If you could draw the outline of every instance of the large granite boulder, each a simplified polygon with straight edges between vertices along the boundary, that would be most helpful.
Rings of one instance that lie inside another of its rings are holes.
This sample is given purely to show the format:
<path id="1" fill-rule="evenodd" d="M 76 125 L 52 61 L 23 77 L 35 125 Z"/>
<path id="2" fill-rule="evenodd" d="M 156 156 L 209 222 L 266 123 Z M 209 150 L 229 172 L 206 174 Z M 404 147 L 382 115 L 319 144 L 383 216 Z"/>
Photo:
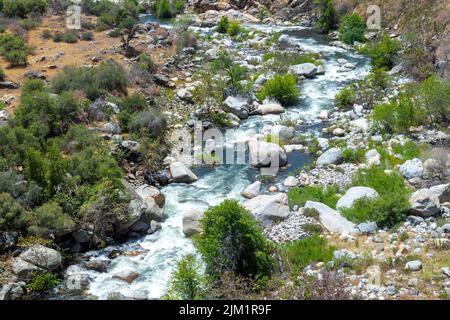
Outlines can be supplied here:
<path id="1" fill-rule="evenodd" d="M 353 205 L 356 200 L 366 197 L 367 198 L 374 199 L 378 197 L 379 197 L 379 195 L 376 190 L 373 189 L 368 187 L 361 187 L 357 186 L 359 187 L 353 187 L 347 190 L 347 191 L 344 196 L 341 197 L 338 201 L 336 205 L 336 210 L 340 210 L 344 208 L 349 208 Z"/>
<path id="2" fill-rule="evenodd" d="M 304 210 L 313 210 L 317 212 L 319 216 L 319 219 L 323 226 L 329 231 L 335 233 L 342 233 L 353 234 L 357 231 L 355 227 L 355 224 L 349 221 L 345 218 L 337 211 L 320 202 L 308 201 L 304 205 Z"/>
<path id="3" fill-rule="evenodd" d="M 286 165 L 288 161 L 287 155 L 283 148 L 278 145 L 278 144 L 259 141 L 255 139 L 251 139 L 248 143 L 250 156 L 250 163 L 257 168 L 273 166 L 277 166 L 278 167 Z"/>
<path id="4" fill-rule="evenodd" d="M 288 196 L 284 193 L 280 193 L 273 195 L 261 195 L 247 201 L 242 204 L 261 224 L 265 228 L 269 227 L 287 218 L 290 212 L 288 205 Z"/>
<path id="5" fill-rule="evenodd" d="M 197 181 L 198 179 L 196 175 L 182 163 L 177 161 L 175 161 L 171 163 L 169 167 L 172 178 L 175 183 L 191 183 Z"/>

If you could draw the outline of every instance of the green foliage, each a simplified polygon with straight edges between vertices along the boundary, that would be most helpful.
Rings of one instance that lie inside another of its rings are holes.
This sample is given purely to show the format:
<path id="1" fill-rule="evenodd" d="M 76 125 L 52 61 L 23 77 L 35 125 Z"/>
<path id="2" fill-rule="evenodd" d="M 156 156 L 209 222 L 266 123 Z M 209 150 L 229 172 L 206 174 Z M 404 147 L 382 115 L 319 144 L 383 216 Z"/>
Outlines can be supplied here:
<path id="1" fill-rule="evenodd" d="M 127 90 L 128 80 L 123 69 L 119 64 L 112 60 L 103 61 L 97 68 L 93 69 L 85 67 L 67 67 L 52 80 L 52 88 L 54 92 L 59 93 L 66 91 L 74 91 L 79 90 L 83 92 L 90 101 L 110 93 L 116 92 L 122 94 L 126 94 Z"/>
<path id="2" fill-rule="evenodd" d="M 239 22 L 240 21 L 235 20 L 231 20 L 233 21 L 230 21 L 227 29 L 227 34 L 232 37 L 236 36 L 240 33 L 242 32 L 242 28 Z"/>
<path id="3" fill-rule="evenodd" d="M 130 131 L 135 133 L 139 133 L 142 135 L 148 135 L 152 137 L 162 137 L 165 131 L 167 126 L 167 122 L 165 118 L 161 115 L 153 111 L 144 111 L 140 112 L 133 116 L 129 125 Z"/>
<path id="4" fill-rule="evenodd" d="M 332 260 L 334 248 L 327 245 L 326 239 L 317 234 L 315 234 L 310 237 L 305 239 L 286 243 L 279 247 L 279 252 L 283 262 L 295 271 L 299 271 L 310 264 L 318 262 L 327 262 Z"/>
<path id="5" fill-rule="evenodd" d="M 297 80 L 295 76 L 288 74 L 283 75 L 277 75 L 272 79 L 265 82 L 261 90 L 258 94 L 258 99 L 263 100 L 267 97 L 271 97 L 277 99 L 282 105 L 286 106 L 295 105 L 298 101 L 300 94 L 300 92 L 297 86 Z"/>
<path id="6" fill-rule="evenodd" d="M 47 238 L 51 237 L 53 235 L 57 237 L 60 237 L 69 233 L 74 230 L 75 224 L 73 220 L 65 213 L 63 211 L 61 207 L 55 203 L 49 202 L 36 209 L 33 214 L 31 220 L 31 226 L 27 229 L 30 233 L 36 236 Z"/>
<path id="7" fill-rule="evenodd" d="M 20 21 L 19 24 L 22 28 L 28 31 L 34 29 L 35 29 L 39 26 L 40 22 L 38 20 L 30 19 L 24 19 Z"/>
<path id="8" fill-rule="evenodd" d="M 327 33 L 333 30 L 337 23 L 338 19 L 336 11 L 333 0 L 314 0 L 314 3 L 319 14 L 318 27 L 323 33 Z"/>
<path id="9" fill-rule="evenodd" d="M 384 34 L 384 36 L 377 42 L 368 45 L 360 51 L 367 54 L 372 60 L 371 63 L 374 68 L 392 68 L 395 64 L 398 53 L 401 47 L 401 45 L 399 41 L 395 39 L 391 39 L 388 34 Z"/>
<path id="10" fill-rule="evenodd" d="M 360 42 L 364 42 L 365 40 L 364 33 L 366 29 L 366 24 L 362 18 L 358 14 L 354 13 L 352 14 L 343 16 L 341 20 L 339 30 L 340 34 L 340 38 L 344 43 L 352 45 L 355 41 Z"/>
<path id="11" fill-rule="evenodd" d="M 159 18 L 171 18 L 175 16 L 176 14 L 173 13 L 169 0 L 159 0 L 156 4 L 156 16 Z"/>
<path id="12" fill-rule="evenodd" d="M 47 273 L 39 274 L 34 274 L 32 279 L 27 285 L 27 290 L 31 291 L 32 292 L 42 292 L 47 291 L 60 284 L 61 280 L 55 273 L 51 272 L 45 272 Z"/>
<path id="13" fill-rule="evenodd" d="M 226 51 L 221 51 L 218 58 L 211 63 L 211 70 L 213 74 L 220 74 L 224 76 L 226 80 L 218 80 L 214 83 L 218 88 L 222 97 L 225 97 L 229 95 L 240 94 L 246 93 L 246 88 L 242 85 L 242 81 L 247 79 L 248 75 L 248 71 L 247 68 L 239 65 L 236 65 Z M 207 94 L 211 95 L 211 91 Z"/>
<path id="14" fill-rule="evenodd" d="M 2 192 L 4 193 L 0 193 L 0 230 L 20 230 L 23 226 L 26 221 L 28 213 L 9 193 Z"/>
<path id="15" fill-rule="evenodd" d="M 404 180 L 402 175 L 396 171 L 394 171 L 387 173 L 385 171 L 382 167 L 376 167 L 372 167 L 358 170 L 352 181 L 352 186 L 366 186 L 375 189 L 380 195 L 399 194 L 403 195 L 407 195 L 411 192 L 405 185 Z"/>
<path id="16" fill-rule="evenodd" d="M 408 132 L 410 127 L 418 125 L 423 121 L 423 115 L 422 110 L 417 107 L 410 95 L 403 93 L 391 101 L 377 106 L 373 109 L 372 116 L 373 125 L 376 129 L 387 132 Z"/>
<path id="17" fill-rule="evenodd" d="M 341 109 L 348 109 L 352 107 L 355 104 L 356 100 L 356 94 L 355 89 L 351 86 L 347 86 L 342 89 L 339 92 L 335 97 L 335 102 L 337 107 Z"/>
<path id="18" fill-rule="evenodd" d="M 41 14 L 45 13 L 48 7 L 48 0 L 3 0 L 3 14 L 7 17 L 17 17 L 24 18 L 30 13 L 34 13 Z"/>
<path id="19" fill-rule="evenodd" d="M 450 120 L 450 82 L 435 75 L 433 75 L 427 79 L 419 86 L 417 91 L 419 104 L 420 108 L 425 111 L 431 123 L 448 123 Z"/>
<path id="20" fill-rule="evenodd" d="M 156 72 L 158 68 L 157 64 L 154 61 L 151 56 L 145 53 L 144 53 L 140 55 L 139 56 L 137 61 L 140 69 L 149 73 L 150 74 L 152 74 Z"/>
<path id="21" fill-rule="evenodd" d="M 24 66 L 27 64 L 27 56 L 30 50 L 28 46 L 24 40 L 20 37 L 9 33 L 4 34 L 0 35 L 0 55 L 4 57 L 7 62 L 9 62 L 11 67 Z"/>
<path id="22" fill-rule="evenodd" d="M 365 156 L 366 150 L 364 149 L 357 149 L 347 148 L 343 150 L 342 158 L 344 162 L 351 163 L 363 163 L 365 160 Z"/>
<path id="23" fill-rule="evenodd" d="M 192 48 L 196 49 L 197 47 L 197 36 L 195 32 L 190 31 L 186 31 L 182 32 L 177 42 L 177 51 L 180 52 L 185 48 Z"/>
<path id="24" fill-rule="evenodd" d="M 90 41 L 94 39 L 94 34 L 91 32 L 86 32 L 81 35 L 81 39 L 85 41 Z"/>
<path id="25" fill-rule="evenodd" d="M 358 223 L 369 221 L 373 221 L 377 223 L 377 226 L 381 228 L 394 226 L 405 219 L 408 214 L 410 207 L 407 197 L 401 194 L 392 193 L 388 196 L 383 196 L 376 199 L 372 199 L 364 198 L 356 200 L 352 207 L 347 209 L 342 209 L 342 215 L 353 222 Z"/>
<path id="26" fill-rule="evenodd" d="M 204 299 L 205 295 L 206 283 L 205 278 L 202 274 L 202 269 L 200 264 L 193 255 L 188 255 L 177 262 L 177 268 L 172 274 L 167 292 L 164 298 L 168 300 L 197 300 Z"/>
<path id="27" fill-rule="evenodd" d="M 289 190 L 288 194 L 289 204 L 292 209 L 296 205 L 303 207 L 307 201 L 314 201 L 321 202 L 334 209 L 339 198 L 338 194 L 337 194 L 339 190 L 338 186 L 334 185 L 329 187 L 316 186 L 296 187 Z"/>
<path id="28" fill-rule="evenodd" d="M 352 186 L 366 186 L 374 189 L 379 193 L 380 197 L 373 199 L 364 198 L 357 200 L 351 208 L 347 209 L 343 209 L 342 214 L 351 221 L 357 222 L 372 221 L 376 222 L 379 227 L 391 227 L 404 220 L 409 211 L 410 205 L 408 199 L 410 191 L 405 185 L 402 175 L 396 171 L 386 173 L 382 167 L 372 167 L 365 169 L 360 169 L 352 180 Z"/>
<path id="29" fill-rule="evenodd" d="M 0 69 L 0 81 L 4 81 L 6 77 L 5 72 L 1 67 Z M 4 109 L 4 107 L 3 109 L 1 105 L 0 107 L 0 110 Z"/>
<path id="30" fill-rule="evenodd" d="M 64 41 L 66 43 L 77 43 L 78 41 L 78 34 L 76 32 L 72 31 L 66 31 L 62 36 L 62 41 Z"/>
<path id="31" fill-rule="evenodd" d="M 218 22 L 216 27 L 216 31 L 223 34 L 226 33 L 229 27 L 229 21 L 227 16 L 222 16 Z"/>
<path id="32" fill-rule="evenodd" d="M 265 53 L 262 60 L 266 62 L 265 67 L 270 71 L 276 74 L 283 74 L 288 72 L 290 66 L 295 65 L 306 63 L 311 63 L 317 66 L 321 64 L 318 60 L 320 54 L 314 53 L 302 53 L 279 51 Z"/>
<path id="33" fill-rule="evenodd" d="M 219 276 L 224 272 L 230 271 L 240 275 L 253 277 L 270 276 L 275 264 L 275 260 L 270 256 L 270 244 L 257 224 L 249 212 L 244 209 L 237 201 L 231 200 L 226 200 L 221 204 L 210 208 L 205 212 L 204 217 L 201 221 L 203 229 L 203 235 L 197 239 L 197 245 L 207 266 L 207 272 L 214 276 Z"/>

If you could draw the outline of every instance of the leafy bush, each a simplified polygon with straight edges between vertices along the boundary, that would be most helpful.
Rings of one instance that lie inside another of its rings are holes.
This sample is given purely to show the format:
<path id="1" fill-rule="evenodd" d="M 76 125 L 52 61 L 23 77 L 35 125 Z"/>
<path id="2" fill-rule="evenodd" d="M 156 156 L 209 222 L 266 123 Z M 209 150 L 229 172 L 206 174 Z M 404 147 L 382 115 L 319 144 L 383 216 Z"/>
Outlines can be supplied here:
<path id="1" fill-rule="evenodd" d="M 375 107 L 372 113 L 372 119 L 374 128 L 382 131 L 391 132 L 407 132 L 411 126 L 417 125 L 422 121 L 421 117 L 423 116 L 421 109 L 417 108 L 411 96 L 403 93 L 389 102 L 384 103 Z"/>
<path id="2" fill-rule="evenodd" d="M 20 230 L 23 226 L 26 221 L 27 213 L 23 208 L 9 193 L 4 192 L 0 194 L 0 230 Z"/>
<path id="3" fill-rule="evenodd" d="M 236 200 L 226 200 L 221 204 L 210 208 L 205 212 L 204 217 L 201 221 L 203 229 L 203 235 L 197 239 L 198 247 L 207 266 L 207 272 L 214 276 L 219 276 L 225 272 L 229 271 L 240 275 L 253 277 L 270 276 L 275 264 L 275 260 L 270 256 L 270 244 L 257 224 L 249 212 L 244 209 Z"/>
<path id="4" fill-rule="evenodd" d="M 319 28 L 322 32 L 327 33 L 334 29 L 336 25 L 338 20 L 336 10 L 334 5 L 333 0 L 314 0 L 314 3 L 318 12 L 320 16 L 317 23 Z"/>
<path id="5" fill-rule="evenodd" d="M 57 32 L 53 34 L 52 39 L 54 42 L 58 43 L 62 41 L 63 41 L 63 34 L 59 32 Z"/>
<path id="6" fill-rule="evenodd" d="M 374 189 L 381 195 L 387 195 L 394 194 L 407 195 L 411 192 L 405 185 L 403 177 L 399 172 L 393 171 L 387 174 L 382 167 L 376 167 L 372 166 L 372 167 L 366 169 L 362 169 L 358 170 L 352 181 L 352 186 L 366 186 Z"/>
<path id="7" fill-rule="evenodd" d="M 7 33 L 0 36 L 0 54 L 4 57 L 7 62 L 9 62 L 11 67 L 22 66 L 27 65 L 27 57 L 29 50 L 29 48 L 24 40 L 20 37 L 12 34 Z"/>
<path id="8" fill-rule="evenodd" d="M 166 129 L 167 125 L 167 121 L 163 116 L 158 114 L 153 111 L 144 111 L 140 112 L 133 116 L 129 126 L 131 132 L 140 133 L 144 135 L 149 135 L 153 137 L 161 137 L 164 133 Z"/>
<path id="9" fill-rule="evenodd" d="M 378 227 L 382 228 L 387 227 L 392 227 L 405 219 L 408 214 L 410 207 L 409 201 L 405 195 L 393 193 L 388 196 L 383 196 L 376 199 L 372 199 L 364 198 L 356 200 L 351 208 L 346 209 L 342 209 L 342 215 L 353 222 L 358 223 L 369 221 L 376 222 Z"/>
<path id="10" fill-rule="evenodd" d="M 123 94 L 127 93 L 128 80 L 123 69 L 119 64 L 112 60 L 103 61 L 97 68 L 93 69 L 85 67 L 67 67 L 52 80 L 52 88 L 54 92 L 59 93 L 66 91 L 72 91 L 81 90 L 90 100 L 94 100 L 97 98 L 106 94 L 115 92 Z"/>
<path id="11" fill-rule="evenodd" d="M 17 17 L 24 18 L 30 13 L 36 13 L 41 14 L 45 13 L 48 7 L 48 0 L 3 0 L 3 12 L 5 16 L 10 17 Z"/>
<path id="12" fill-rule="evenodd" d="M 19 24 L 22 28 L 28 31 L 34 29 L 35 29 L 39 26 L 40 22 L 38 20 L 32 19 L 24 19 L 20 21 Z"/>
<path id="13" fill-rule="evenodd" d="M 139 93 L 133 93 L 131 96 L 127 97 L 122 101 L 120 115 L 119 113 L 118 118 L 123 129 L 128 130 L 130 122 L 132 119 L 134 113 L 144 111 L 148 109 L 148 104 L 145 97 Z"/>
<path id="14" fill-rule="evenodd" d="M 222 16 L 218 22 L 216 27 L 216 31 L 223 34 L 226 33 L 229 27 L 229 21 L 227 16 Z"/>
<path id="15" fill-rule="evenodd" d="M 280 246 L 279 252 L 285 264 L 295 271 L 298 271 L 312 263 L 319 262 L 327 262 L 332 260 L 334 248 L 327 245 L 326 239 L 322 237 L 318 234 L 314 234 L 309 238 L 286 243 Z"/>
<path id="16" fill-rule="evenodd" d="M 335 102 L 337 107 L 341 109 L 348 109 L 352 107 L 355 104 L 356 100 L 356 94 L 355 89 L 351 86 L 347 86 L 342 89 L 335 97 Z"/>
<path id="17" fill-rule="evenodd" d="M 384 35 L 377 43 L 369 44 L 364 48 L 360 51 L 367 54 L 372 60 L 371 63 L 374 68 L 392 68 L 394 65 L 399 51 L 401 47 L 400 42 L 395 39 L 391 39 L 388 34 L 384 34 Z"/>
<path id="18" fill-rule="evenodd" d="M 158 67 L 156 63 L 154 61 L 151 56 L 145 53 L 142 53 L 138 58 L 137 62 L 140 69 L 151 74 L 155 73 L 157 71 Z"/>
<path id="19" fill-rule="evenodd" d="M 81 35 L 81 39 L 85 41 L 89 41 L 93 40 L 94 36 L 92 32 L 86 32 Z"/>
<path id="20" fill-rule="evenodd" d="M 303 207 L 307 201 L 314 201 L 321 202 L 327 205 L 332 208 L 335 208 L 336 204 L 339 199 L 338 193 L 339 189 L 337 186 L 333 185 L 328 187 L 316 186 L 296 187 L 289 190 L 288 194 L 289 204 L 292 209 L 296 205 Z"/>
<path id="21" fill-rule="evenodd" d="M 296 104 L 300 95 L 300 92 L 297 86 L 297 80 L 295 76 L 287 74 L 283 75 L 276 75 L 273 79 L 266 81 L 261 90 L 258 94 L 258 99 L 263 100 L 267 97 L 271 97 L 276 99 L 283 105 L 288 106 Z"/>
<path id="22" fill-rule="evenodd" d="M 364 149 L 355 149 L 347 148 L 343 150 L 342 158 L 344 162 L 353 163 L 363 163 L 365 160 L 365 154 L 366 150 Z"/>
<path id="23" fill-rule="evenodd" d="M 365 40 L 364 33 L 366 29 L 366 24 L 362 18 L 358 14 L 354 13 L 350 15 L 346 15 L 342 17 L 339 29 L 340 34 L 340 38 L 344 43 L 352 45 L 355 41 L 360 42 L 364 42 Z"/>
<path id="24" fill-rule="evenodd" d="M 417 91 L 419 104 L 420 108 L 424 110 L 428 116 L 431 123 L 447 123 L 450 119 L 450 82 L 435 75 L 433 75 L 425 80 L 418 88 Z"/>
<path id="25" fill-rule="evenodd" d="M 78 36 L 76 32 L 72 31 L 66 31 L 62 36 L 62 41 L 64 41 L 66 43 L 77 43 L 78 41 Z"/>
<path id="26" fill-rule="evenodd" d="M 55 273 L 51 272 L 45 272 L 47 273 L 39 274 L 34 274 L 32 279 L 27 285 L 27 290 L 34 292 L 42 292 L 47 291 L 60 284 L 61 280 L 60 279 Z"/>
<path id="27" fill-rule="evenodd" d="M 170 300 L 196 300 L 203 299 L 205 295 L 205 291 L 206 283 L 205 278 L 201 273 L 201 266 L 194 256 L 188 255 L 177 262 L 177 268 L 172 274 L 167 292 L 164 298 Z"/>
<path id="28" fill-rule="evenodd" d="M 54 203 L 47 203 L 39 207 L 35 210 L 33 215 L 31 225 L 28 229 L 30 233 L 36 236 L 47 238 L 53 236 L 60 237 L 69 233 L 73 231 L 75 224 L 73 220 L 64 212 L 60 206 Z"/>
<path id="29" fill-rule="evenodd" d="M 234 20 L 230 22 L 229 23 L 227 30 L 227 34 L 233 37 L 239 34 L 242 30 L 241 26 L 239 22 L 239 21 Z"/>
<path id="30" fill-rule="evenodd" d="M 156 16 L 159 18 L 171 18 L 174 16 L 169 0 L 159 0 L 156 4 Z"/>

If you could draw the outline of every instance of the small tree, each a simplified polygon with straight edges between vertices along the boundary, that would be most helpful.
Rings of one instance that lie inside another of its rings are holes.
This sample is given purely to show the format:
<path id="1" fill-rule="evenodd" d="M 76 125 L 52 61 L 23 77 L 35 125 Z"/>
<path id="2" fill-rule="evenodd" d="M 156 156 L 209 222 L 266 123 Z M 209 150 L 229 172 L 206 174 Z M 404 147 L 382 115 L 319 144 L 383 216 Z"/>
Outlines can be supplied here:
<path id="1" fill-rule="evenodd" d="M 130 45 L 131 40 L 133 39 L 137 31 L 137 22 L 134 18 L 130 17 L 127 17 L 121 22 L 119 27 L 121 31 L 121 39 L 127 56 L 129 56 L 133 55 L 134 51 L 134 50 Z"/>
<path id="2" fill-rule="evenodd" d="M 204 217 L 201 222 L 203 229 L 203 236 L 196 239 L 200 251 L 207 266 L 207 272 L 213 276 L 219 276 L 225 272 L 233 272 L 240 275 L 253 277 L 270 276 L 275 264 L 275 260 L 270 254 L 270 244 L 250 213 L 235 200 L 226 200 L 219 205 L 210 208 L 205 212 Z"/>
<path id="3" fill-rule="evenodd" d="M 163 298 L 170 300 L 196 300 L 203 299 L 205 296 L 206 283 L 205 278 L 201 273 L 201 266 L 200 264 L 193 255 L 189 255 L 177 262 L 177 268 L 172 274 L 166 296 Z"/>
<path id="4" fill-rule="evenodd" d="M 361 42 L 365 41 L 364 34 L 366 29 L 366 25 L 363 19 L 359 15 L 355 13 L 356 14 L 347 15 L 342 18 L 341 23 L 339 30 L 341 39 L 344 43 L 352 45 L 356 41 Z"/>
<path id="5" fill-rule="evenodd" d="M 321 32 L 327 33 L 335 28 L 338 20 L 336 10 L 334 5 L 333 0 L 314 0 L 315 6 L 316 4 L 316 9 L 319 13 L 318 26 Z"/>

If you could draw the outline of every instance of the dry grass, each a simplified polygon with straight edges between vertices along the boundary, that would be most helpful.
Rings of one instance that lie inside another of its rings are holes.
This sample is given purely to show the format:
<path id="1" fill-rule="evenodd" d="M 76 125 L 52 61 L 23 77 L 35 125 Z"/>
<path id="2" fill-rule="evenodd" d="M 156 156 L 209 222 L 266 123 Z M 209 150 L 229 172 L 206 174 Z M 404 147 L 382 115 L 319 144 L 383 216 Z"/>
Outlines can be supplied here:
<path id="1" fill-rule="evenodd" d="M 111 58 L 123 65 L 126 66 L 126 58 L 120 52 L 121 43 L 119 38 L 112 38 L 107 35 L 107 31 L 101 32 L 94 32 L 94 37 L 93 41 L 83 41 L 81 40 L 74 44 L 70 44 L 62 42 L 56 43 L 50 39 L 46 40 L 41 37 L 42 31 L 46 29 L 50 30 L 52 33 L 64 31 L 65 25 L 65 21 L 63 16 L 49 16 L 43 18 L 41 25 L 37 28 L 29 31 L 27 35 L 27 40 L 29 45 L 34 48 L 34 53 L 28 57 L 29 66 L 22 68 L 8 68 L 8 63 L 2 58 L 0 58 L 0 67 L 5 71 L 7 80 L 16 82 L 22 84 L 26 79 L 25 74 L 30 71 L 43 72 L 46 76 L 47 80 L 51 80 L 54 77 L 66 66 L 96 65 L 99 62 L 93 62 L 93 57 L 100 61 Z M 175 48 L 160 48 L 149 50 L 146 43 L 146 35 L 139 35 L 139 37 L 133 40 L 131 44 L 140 52 L 147 52 L 158 63 L 170 56 L 175 52 Z M 0 89 L 0 98 L 4 99 L 10 96 L 14 97 L 12 104 L 8 107 L 11 112 L 19 101 L 20 90 L 10 90 Z M 95 17 L 83 17 L 86 19 L 93 21 Z M 130 86 L 129 91 L 133 92 L 136 88 Z M 50 64 L 56 66 L 56 69 L 49 68 Z M 45 57 L 42 62 L 42 57 Z"/>

